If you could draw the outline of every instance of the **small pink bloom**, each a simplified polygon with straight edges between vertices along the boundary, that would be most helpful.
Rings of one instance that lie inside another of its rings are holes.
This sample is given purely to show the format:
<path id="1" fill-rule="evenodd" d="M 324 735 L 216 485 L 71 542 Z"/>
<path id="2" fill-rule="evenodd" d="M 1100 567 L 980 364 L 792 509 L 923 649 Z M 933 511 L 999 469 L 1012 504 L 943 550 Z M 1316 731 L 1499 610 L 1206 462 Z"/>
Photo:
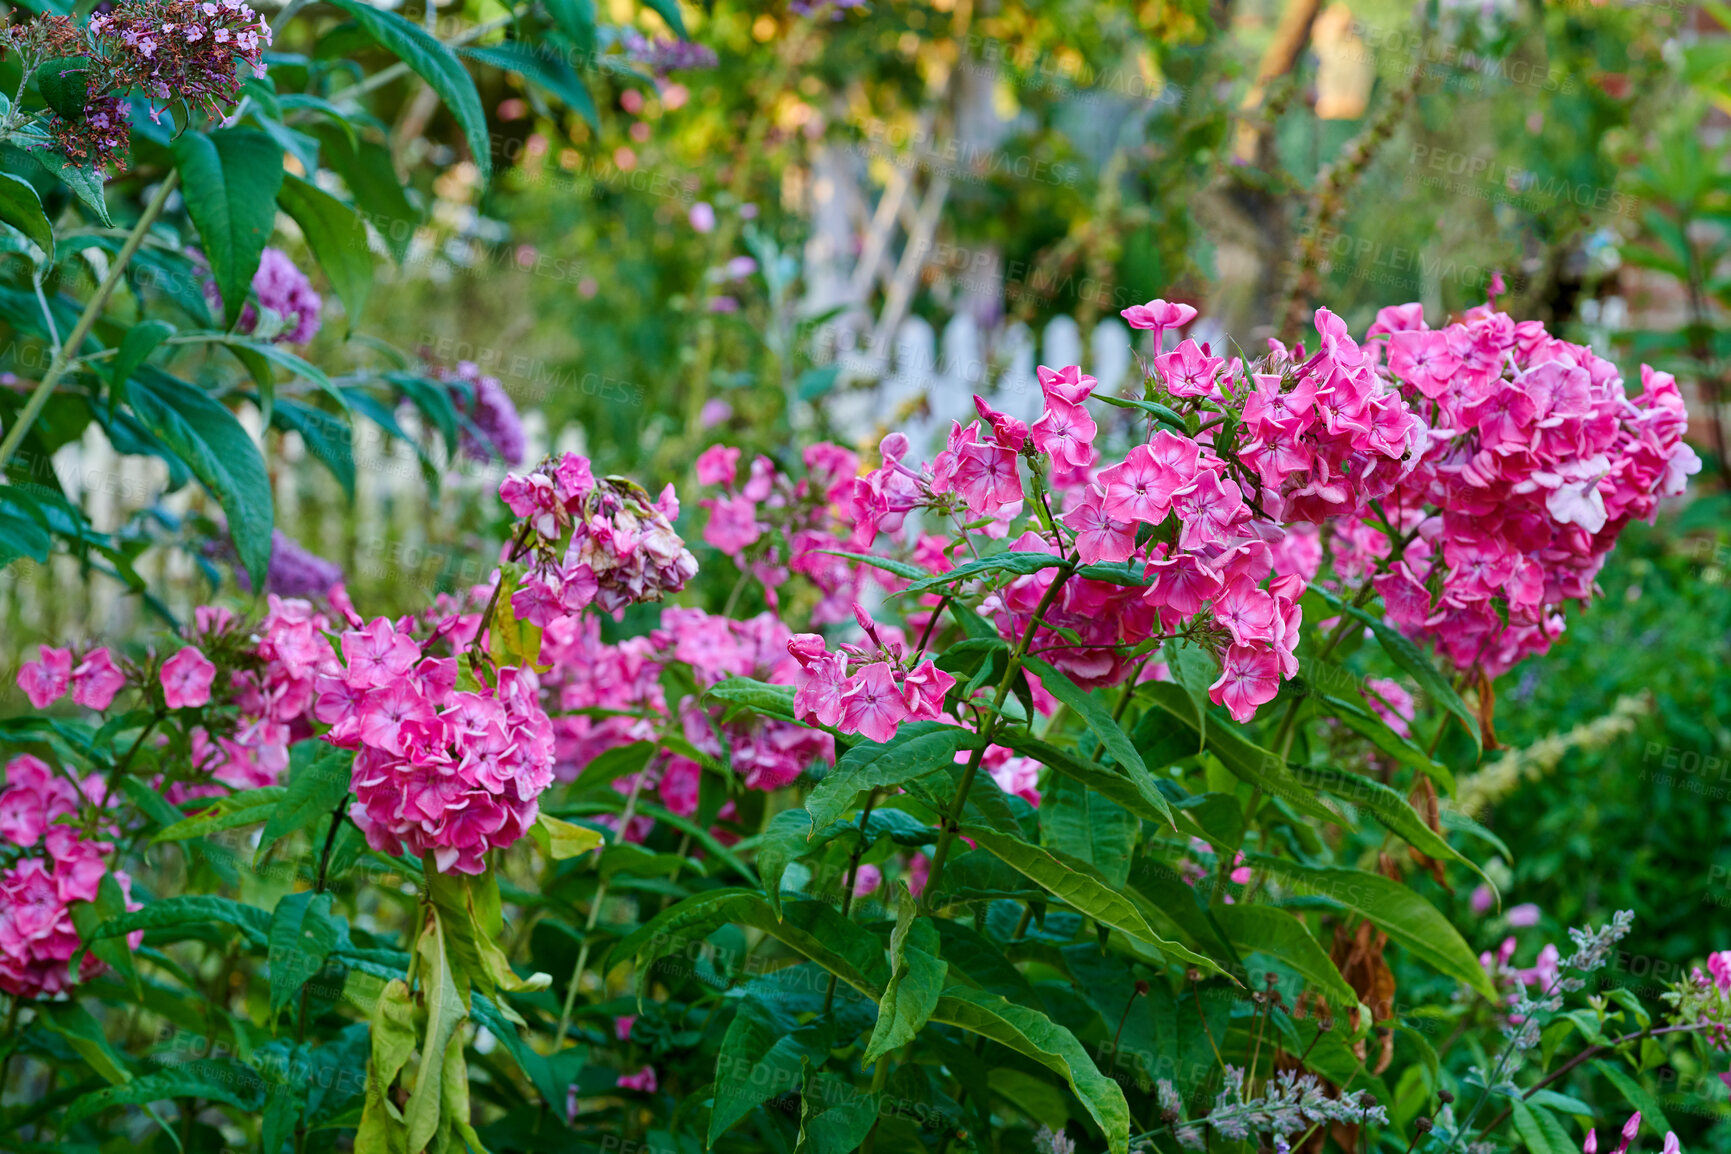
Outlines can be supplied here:
<path id="1" fill-rule="evenodd" d="M 894 736 L 901 721 L 908 717 L 909 711 L 901 692 L 896 685 L 889 666 L 883 662 L 875 662 L 864 667 L 847 680 L 841 696 L 841 716 L 837 726 L 847 732 L 859 733 L 873 741 L 887 742 Z"/>
<path id="2" fill-rule="evenodd" d="M 1511 927 L 1522 928 L 1537 925 L 1541 918 L 1540 908 L 1534 903 L 1524 903 L 1507 910 L 1506 919 Z"/>
<path id="3" fill-rule="evenodd" d="M 652 1066 L 645 1065 L 638 1073 L 619 1076 L 616 1084 L 618 1088 L 635 1090 L 647 1093 L 655 1093 L 659 1087 L 656 1072 Z"/>
<path id="4" fill-rule="evenodd" d="M 1241 723 L 1251 720 L 1258 706 L 1272 700 L 1279 692 L 1280 674 L 1279 659 L 1273 652 L 1242 645 L 1233 645 L 1225 653 L 1221 677 L 1210 687 L 1209 698 L 1216 704 L 1225 706 L 1234 719 Z"/>
<path id="5" fill-rule="evenodd" d="M 853 895 L 857 898 L 869 895 L 877 890 L 882 884 L 882 872 L 877 866 L 866 864 L 860 866 L 856 874 L 853 890 Z"/>
<path id="6" fill-rule="evenodd" d="M 696 463 L 696 474 L 700 484 L 732 486 L 735 481 L 737 465 L 742 452 L 739 448 L 717 444 L 711 446 L 700 455 Z"/>
<path id="7" fill-rule="evenodd" d="M 942 711 L 945 695 L 955 684 L 955 678 L 946 672 L 937 668 L 932 661 L 928 660 L 903 677 L 903 697 L 911 718 L 917 720 L 936 720 Z"/>
<path id="8" fill-rule="evenodd" d="M 57 649 L 42 644 L 39 648 L 39 660 L 22 664 L 15 682 L 29 699 L 35 709 L 44 709 L 66 693 L 71 675 L 71 654 L 69 649 Z"/>
<path id="9" fill-rule="evenodd" d="M 629 1039 L 634 1023 L 637 1019 L 637 1015 L 615 1016 L 614 1025 L 616 1040 L 625 1041 Z"/>
<path id="10" fill-rule="evenodd" d="M 216 668 L 197 647 L 187 646 L 163 663 L 159 673 L 166 706 L 171 709 L 200 707 L 208 703 Z"/>
<path id="11" fill-rule="evenodd" d="M 71 673 L 72 699 L 79 705 L 99 711 L 106 710 L 125 683 L 125 677 L 115 665 L 108 649 L 104 647 L 89 652 L 80 664 Z"/>

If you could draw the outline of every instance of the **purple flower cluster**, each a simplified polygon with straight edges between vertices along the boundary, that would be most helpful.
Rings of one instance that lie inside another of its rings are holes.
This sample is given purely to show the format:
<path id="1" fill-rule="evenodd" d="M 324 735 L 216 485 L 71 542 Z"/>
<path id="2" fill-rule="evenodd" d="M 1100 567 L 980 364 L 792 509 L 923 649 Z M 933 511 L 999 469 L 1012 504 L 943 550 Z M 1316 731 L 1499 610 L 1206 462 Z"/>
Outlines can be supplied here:
<path id="1" fill-rule="evenodd" d="M 452 390 L 454 399 L 473 427 L 462 429 L 460 443 L 461 451 L 471 459 L 484 463 L 497 458 L 512 468 L 521 465 L 526 451 L 526 440 L 521 420 L 515 405 L 497 378 L 482 374 L 475 362 L 463 361 L 458 364 L 454 375 L 445 374 L 444 380 L 463 383 Z"/>
<path id="2" fill-rule="evenodd" d="M 660 76 L 673 71 L 715 68 L 718 62 L 716 52 L 708 46 L 685 40 L 656 38 L 651 40 L 634 31 L 627 31 L 622 39 L 628 59 L 645 65 Z"/>
<path id="3" fill-rule="evenodd" d="M 321 326 L 322 299 L 307 277 L 285 253 L 273 247 L 263 249 L 259 267 L 250 285 L 260 305 L 282 317 L 282 328 L 271 339 L 273 343 L 305 344 L 316 335 Z M 258 327 L 259 311 L 249 302 L 243 309 L 236 328 L 241 333 L 252 334 Z M 214 280 L 206 279 L 203 286 L 205 300 L 214 313 L 220 313 L 222 307 L 221 294 Z M 209 265 L 202 253 L 196 253 L 193 259 L 206 269 Z"/>

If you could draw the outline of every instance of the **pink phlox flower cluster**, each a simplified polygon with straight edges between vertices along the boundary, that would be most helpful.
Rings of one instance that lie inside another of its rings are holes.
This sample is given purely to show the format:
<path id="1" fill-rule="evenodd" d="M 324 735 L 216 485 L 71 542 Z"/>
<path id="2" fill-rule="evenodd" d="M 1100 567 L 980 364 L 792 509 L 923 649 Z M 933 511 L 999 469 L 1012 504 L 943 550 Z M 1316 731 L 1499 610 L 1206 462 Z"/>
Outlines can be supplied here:
<path id="1" fill-rule="evenodd" d="M 871 644 L 846 643 L 830 653 L 822 637 L 809 633 L 794 635 L 785 646 L 800 667 L 793 683 L 797 686 L 794 708 L 801 721 L 833 727 L 880 742 L 888 742 L 903 720 L 937 720 L 944 716 L 944 698 L 956 680 L 929 660 L 913 664 L 906 658 L 904 646 L 856 605 L 854 614 Z"/>
<path id="2" fill-rule="evenodd" d="M 80 826 L 66 823 L 87 804 L 101 809 L 107 789 L 100 775 L 93 774 L 76 783 L 33 755 L 22 754 L 7 762 L 5 788 L 0 793 L 0 844 L 21 854 L 0 876 L 0 989 L 15 997 L 31 999 L 56 995 L 106 969 L 94 955 L 86 954 L 75 977 L 68 964 L 81 943 L 70 911 L 73 903 L 94 901 L 108 869 L 106 860 L 113 842 L 91 839 Z M 130 900 L 130 878 L 118 870 L 114 875 L 130 910 L 139 906 Z M 128 936 L 133 950 L 142 943 L 142 931 Z M 118 832 L 111 827 L 98 831 L 112 839 Z"/>
<path id="3" fill-rule="evenodd" d="M 602 642 L 599 621 L 592 615 L 557 618 L 544 630 L 540 657 L 550 667 L 542 679 L 554 717 L 556 776 L 563 781 L 575 780 L 584 766 L 609 749 L 656 737 L 656 720 L 670 715 L 660 677 L 662 669 L 648 637 L 627 638 L 617 643 Z"/>
<path id="4" fill-rule="evenodd" d="M 496 670 L 496 684 L 459 690 L 459 658 L 431 656 L 403 625 L 382 617 L 341 635 L 342 667 L 317 674 L 314 717 L 331 727 L 324 740 L 356 751 L 352 781 L 357 800 L 349 813 L 374 850 L 432 856 L 439 871 L 477 874 L 485 870 L 485 853 L 514 844 L 538 818 L 537 798 L 553 781 L 554 728 L 539 704 L 539 685 L 533 670 L 505 667 Z"/>
<path id="5" fill-rule="evenodd" d="M 90 650 L 75 660 L 71 649 L 40 645 L 37 660 L 21 664 L 15 683 L 36 709 L 44 709 L 70 692 L 75 705 L 99 711 L 107 710 L 127 679 L 106 646 Z"/>
<path id="6" fill-rule="evenodd" d="M 739 477 L 740 449 L 718 444 L 706 449 L 697 461 L 696 474 L 700 485 L 723 488 L 723 496 L 703 498 L 700 503 L 709 513 L 703 540 L 733 559 L 761 582 L 769 607 L 779 607 L 778 589 L 794 571 L 807 576 L 824 596 L 810 616 L 815 625 L 843 620 L 859 589 L 862 566 L 824 551 L 838 548 L 837 527 L 850 498 L 859 463 L 856 453 L 826 441 L 804 448 L 805 477 L 796 478 L 778 468 L 768 457 L 753 459 L 743 480 Z M 780 542 L 785 539 L 788 552 L 784 555 Z"/>
<path id="7" fill-rule="evenodd" d="M 1394 568 L 1376 580 L 1390 619 L 1413 637 L 1432 641 L 1458 667 L 1497 676 L 1525 657 L 1545 651 L 1563 628 L 1562 603 L 1590 599 L 1596 576 L 1625 524 L 1654 517 L 1660 499 L 1679 494 L 1701 461 L 1682 438 L 1688 420 L 1674 378 L 1643 366 L 1641 393 L 1630 398 L 1615 365 L 1586 348 L 1553 337 L 1536 321 L 1517 322 L 1486 304 L 1440 330 L 1426 329 L 1419 309 L 1378 318 L 1387 346 L 1386 376 L 1429 426 L 1405 476 L 1383 502 L 1392 523 L 1359 533 L 1361 554 L 1389 553 L 1385 528 L 1412 538 Z M 1350 574 L 1350 558 L 1336 567 Z"/>
<path id="8" fill-rule="evenodd" d="M 587 458 L 569 452 L 556 462 L 550 459 L 528 475 L 509 475 L 501 484 L 499 494 L 517 517 L 527 520 L 534 563 L 510 599 L 516 616 L 544 627 L 560 616 L 578 613 L 591 603 L 615 615 L 633 603 L 661 600 L 667 593 L 679 591 L 698 570 L 695 559 L 672 527 L 680 509 L 671 484 L 654 503 L 634 483 L 619 477 L 594 478 Z"/>
<path id="9" fill-rule="evenodd" d="M 700 691 L 729 677 L 748 677 L 774 684 L 794 684 L 802 670 L 788 648 L 794 636 L 776 614 L 765 612 L 740 622 L 696 609 L 668 608 L 650 638 L 663 658 L 688 666 Z M 770 791 L 792 783 L 816 760 L 833 761 L 835 744 L 827 733 L 757 714 L 721 723 L 722 708 L 703 709 L 694 697 L 681 700 L 679 712 L 683 736 L 700 751 L 720 759 L 724 740 L 734 769 L 748 788 Z M 669 809 L 685 817 L 696 811 L 699 765 L 677 754 L 671 757 L 661 784 L 661 794 Z"/>

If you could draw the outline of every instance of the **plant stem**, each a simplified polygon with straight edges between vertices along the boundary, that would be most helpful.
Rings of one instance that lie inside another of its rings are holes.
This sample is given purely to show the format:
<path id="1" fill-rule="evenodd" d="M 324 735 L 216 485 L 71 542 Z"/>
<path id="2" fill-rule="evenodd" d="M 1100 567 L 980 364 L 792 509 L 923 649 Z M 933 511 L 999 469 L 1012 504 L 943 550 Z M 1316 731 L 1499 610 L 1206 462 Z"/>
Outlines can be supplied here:
<path id="1" fill-rule="evenodd" d="M 141 246 L 151 226 L 160 215 L 169 197 L 179 185 L 179 170 L 172 170 L 159 186 L 123 245 L 95 293 L 85 307 L 66 342 L 59 346 L 47 370 L 0 443 L 0 472 L 7 468 L 25 436 L 70 365 L 101 314 L 130 261 Z"/>
<path id="2" fill-rule="evenodd" d="M 554 1053 L 561 1049 L 568 1030 L 578 989 L 589 956 L 594 929 L 598 923 L 600 912 L 604 904 L 608 888 L 606 880 L 602 879 L 598 884 L 586 922 L 583 939 L 564 1003 L 555 1039 Z M 639 795 L 647 777 L 647 769 L 637 774 L 623 811 L 614 844 L 618 844 L 624 840 L 634 815 Z M 596 862 L 599 869 L 600 859 L 599 854 Z"/>
<path id="3" fill-rule="evenodd" d="M 877 792 L 874 788 L 862 810 L 860 818 L 860 843 L 854 849 L 845 879 L 840 911 L 844 920 L 849 917 L 860 860 L 866 847 L 866 826 L 877 799 Z M 839 977 L 832 971 L 829 976 L 822 1012 L 827 1016 L 831 1011 Z"/>
<path id="4" fill-rule="evenodd" d="M 989 716 L 984 725 L 979 743 L 972 752 L 945 820 L 934 853 L 932 866 L 923 893 L 929 895 L 936 893 L 947 856 L 973 783 L 986 749 L 999 727 L 1002 707 L 1021 668 L 1038 627 L 1035 623 L 1047 612 L 1063 585 L 1076 568 L 1075 560 L 1066 560 L 1043 595 L 1028 627 L 1007 661 L 1005 673 L 998 686 Z"/>

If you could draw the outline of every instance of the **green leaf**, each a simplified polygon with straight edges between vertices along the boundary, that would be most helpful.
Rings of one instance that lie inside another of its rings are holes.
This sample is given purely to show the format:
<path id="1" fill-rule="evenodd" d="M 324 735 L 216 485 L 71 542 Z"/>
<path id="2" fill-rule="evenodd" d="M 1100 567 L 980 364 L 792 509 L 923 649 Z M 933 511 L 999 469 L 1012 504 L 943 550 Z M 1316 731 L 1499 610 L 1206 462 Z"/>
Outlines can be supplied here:
<path id="1" fill-rule="evenodd" d="M 1255 745 L 1231 728 L 1217 725 L 1210 730 L 1209 750 L 1233 775 L 1272 796 L 1281 798 L 1298 811 L 1326 822 L 1340 823 L 1340 815 L 1317 800 L 1312 791 L 1306 788 L 1282 759 L 1272 752 Z M 1197 729 L 1192 704 L 1183 688 L 1171 683 L 1149 681 L 1139 689 L 1151 697 L 1153 705 L 1186 728 Z"/>
<path id="2" fill-rule="evenodd" d="M 763 714 L 788 720 L 795 720 L 793 702 L 796 690 L 792 686 L 776 685 L 745 677 L 730 677 L 707 689 L 704 699 L 740 706 Z"/>
<path id="3" fill-rule="evenodd" d="M 321 817 L 332 814 L 349 795 L 352 775 L 353 752 L 312 742 L 300 742 L 292 748 L 289 782 L 269 816 L 261 836 L 255 862 L 280 838 L 311 825 Z"/>
<path id="4" fill-rule="evenodd" d="M 928 1021 L 946 984 L 947 966 L 940 958 L 939 934 L 930 920 L 917 917 L 917 905 L 905 885 L 898 884 L 898 920 L 890 938 L 891 976 L 879 1001 L 877 1018 L 867 1048 L 860 1060 L 862 1066 L 873 1065 L 891 1051 L 911 1041 Z"/>
<path id="5" fill-rule="evenodd" d="M 230 925 L 242 931 L 253 946 L 262 947 L 267 944 L 271 918 L 264 910 L 229 899 L 210 895 L 179 895 L 147 903 L 140 909 L 126 912 L 102 922 L 85 940 L 87 944 L 96 939 L 126 935 L 135 930 L 177 929 L 204 926 L 213 923 Z"/>
<path id="6" fill-rule="evenodd" d="M 1593 1068 L 1609 1080 L 1623 1096 L 1628 1103 L 1642 1114 L 1644 1120 L 1650 1122 L 1657 1131 L 1671 1131 L 1675 1129 L 1667 1117 L 1657 1097 L 1650 1092 L 1638 1081 L 1614 1063 L 1595 1059 L 1591 1064 Z"/>
<path id="7" fill-rule="evenodd" d="M 998 732 L 998 742 L 1034 759 L 1053 771 L 1103 795 L 1115 803 L 1142 818 L 1163 825 L 1170 825 L 1177 819 L 1170 805 L 1160 792 L 1151 774 L 1137 774 L 1123 766 L 1105 767 L 1031 736 L 1025 730 L 1009 729 Z"/>
<path id="8" fill-rule="evenodd" d="M 1263 869 L 1301 891 L 1326 897 L 1368 919 L 1421 960 L 1494 1001 L 1498 995 L 1475 954 L 1448 920 L 1419 894 L 1382 875 L 1349 868 L 1306 865 L 1266 855 L 1246 853 L 1247 862 L 1255 868 Z"/>
<path id="9" fill-rule="evenodd" d="M 819 552 L 859 562 L 882 570 L 907 580 L 920 580 L 929 576 L 926 570 L 916 565 L 898 560 L 867 554 L 838 550 L 817 550 Z"/>
<path id="10" fill-rule="evenodd" d="M 420 1151 L 429 1143 L 437 1129 L 442 1112 L 443 1078 L 431 1076 L 434 1069 L 442 1069 L 449 1047 L 462 1047 L 460 1028 L 468 1016 L 465 991 L 458 988 L 455 971 L 446 950 L 445 936 L 441 931 L 442 914 L 435 910 L 430 915 L 419 942 L 421 991 L 427 1022 L 422 1049 L 422 1072 L 404 1110 L 408 1150 Z"/>
<path id="11" fill-rule="evenodd" d="M 1218 677 L 1218 667 L 1212 656 L 1199 645 L 1173 639 L 1165 644 L 1166 661 L 1177 683 L 1182 686 L 1194 709 L 1200 750 L 1207 748 L 1207 734 L 1206 725 L 1210 686 Z"/>
<path id="12" fill-rule="evenodd" d="M 351 127 L 332 123 L 316 126 L 323 160 L 328 167 L 339 174 L 355 201 L 360 214 L 377 232 L 394 261 L 402 262 L 423 215 L 410 201 L 407 188 L 397 177 L 390 152 L 384 145 L 355 137 Z"/>
<path id="13" fill-rule="evenodd" d="M 332 916 L 333 895 L 305 891 L 286 895 L 280 899 L 273 914 L 269 934 L 270 1001 L 273 1014 L 287 1004 L 307 981 L 322 969 L 328 956 L 338 943 L 340 926 Z"/>
<path id="14" fill-rule="evenodd" d="M 984 991 L 954 985 L 940 997 L 930 1020 L 951 1025 L 991 1039 L 1047 1067 L 1064 1079 L 1105 1134 L 1111 1154 L 1128 1154 L 1130 1115 L 1122 1090 L 1116 1082 L 1102 1074 L 1075 1035 L 1042 1013 Z"/>
<path id="15" fill-rule="evenodd" d="M 238 555 L 256 590 L 263 590 L 272 547 L 274 516 L 270 481 L 260 449 L 232 413 L 204 393 L 167 374 L 144 365 L 129 388 L 129 404 L 141 422 L 176 454 L 222 506 Z"/>
<path id="16" fill-rule="evenodd" d="M 1133 776 L 1148 776 L 1148 770 L 1138 750 L 1098 697 L 1076 685 L 1070 678 L 1045 661 L 1029 657 L 1024 664 L 1037 675 L 1046 690 L 1080 717 L 1099 740 L 1107 753 Z M 1172 823 L 1169 812 L 1166 823 Z"/>
<path id="17" fill-rule="evenodd" d="M 88 85 L 91 61 L 86 56 L 63 56 L 47 60 L 38 66 L 33 77 L 42 96 L 51 109 L 64 120 L 73 122 L 82 121 L 89 101 Z"/>
<path id="18" fill-rule="evenodd" d="M 1359 620 L 1369 627 L 1383 649 L 1397 665 L 1415 679 L 1433 700 L 1458 718 L 1471 737 L 1477 750 L 1482 754 L 1482 741 L 1477 721 L 1448 680 L 1418 646 L 1397 629 L 1378 618 L 1353 605 L 1319 585 L 1312 585 L 1312 589 L 1333 607 Z"/>
<path id="19" fill-rule="evenodd" d="M 92 164 L 75 165 L 63 154 L 47 146 L 46 138 L 41 138 L 43 147 L 23 148 L 11 141 L 0 145 L 0 153 L 7 170 L 17 175 L 39 172 L 64 184 L 95 216 L 104 227 L 114 227 L 105 202 L 105 181 Z M 14 139 L 27 139 L 24 133 Z"/>
<path id="20" fill-rule="evenodd" d="M 1497 887 L 1478 865 L 1457 851 L 1429 826 L 1409 802 L 1396 791 L 1371 778 L 1328 767 L 1307 767 L 1300 771 L 1307 780 L 1314 780 L 1323 791 L 1369 811 L 1381 824 L 1427 856 L 1460 862 L 1477 874 L 1495 891 Z"/>
<path id="21" fill-rule="evenodd" d="M 266 134 L 253 129 L 227 128 L 207 133 L 185 132 L 171 146 L 182 179 L 181 192 L 198 233 L 224 306 L 224 326 L 233 326 L 242 312 L 264 249 L 274 227 L 276 195 L 283 181 L 282 149 Z"/>
<path id="22" fill-rule="evenodd" d="M 808 1069 L 802 1090 L 800 1124 L 793 1154 L 849 1154 L 859 1148 L 878 1120 L 881 1099 L 879 1095 L 858 1090 L 848 1079 L 825 1073 L 814 1074 Z"/>
<path id="23" fill-rule="evenodd" d="M 127 381 L 157 347 L 175 332 L 174 326 L 162 320 L 146 319 L 130 327 L 122 339 L 110 369 L 110 382 L 116 398 L 123 396 Z"/>
<path id="24" fill-rule="evenodd" d="M 194 816 L 185 818 L 162 830 L 152 838 L 152 844 L 177 841 L 267 821 L 287 794 L 285 787 L 271 786 L 237 793 L 220 798 Z"/>
<path id="25" fill-rule="evenodd" d="M 902 592 L 910 595 L 932 591 L 940 587 L 994 574 L 1025 575 L 1065 564 L 1063 559 L 1054 555 L 1017 551 L 1006 551 L 991 556 L 967 562 L 945 573 L 933 575 L 915 581 Z"/>
<path id="26" fill-rule="evenodd" d="M 547 7 L 555 25 L 571 42 L 580 57 L 589 57 L 594 51 L 596 36 L 596 14 L 594 0 L 549 0 Z"/>
<path id="27" fill-rule="evenodd" d="M 1175 429 L 1188 435 L 1189 431 L 1187 424 L 1182 416 L 1168 406 L 1155 402 L 1138 399 L 1120 397 L 1099 393 L 1091 394 L 1091 399 L 1099 400 L 1118 407 L 1135 409 L 1145 412 Z"/>
<path id="28" fill-rule="evenodd" d="M 1113 888 L 1121 889 L 1127 882 L 1131 861 L 1141 830 L 1141 821 L 1134 813 L 1066 776 L 1060 775 L 1051 779 L 1044 790 L 1039 809 L 1041 843 L 1093 867 Z"/>
<path id="29" fill-rule="evenodd" d="M 1257 951 L 1280 961 L 1300 975 L 1337 1010 L 1350 1010 L 1358 1004 L 1357 994 L 1344 979 L 1330 957 L 1300 920 L 1290 913 L 1267 906 L 1240 904 L 1215 907 L 1212 912 L 1239 955 Z"/>
<path id="30" fill-rule="evenodd" d="M 963 832 L 973 841 L 1065 903 L 1096 922 L 1115 929 L 1178 960 L 1212 972 L 1221 972 L 1215 962 L 1155 933 L 1131 900 L 1086 863 L 1048 851 L 1015 837 L 975 827 L 965 827 Z"/>
<path id="31" fill-rule="evenodd" d="M 709 1145 L 764 1101 L 791 1092 L 801 1086 L 802 1060 L 826 1058 L 833 1040 L 833 1026 L 822 1020 L 801 1027 L 782 1009 L 749 995 L 743 999 L 722 1041 L 716 1064 L 714 1099 L 708 1131 Z"/>
<path id="32" fill-rule="evenodd" d="M 35 189 L 28 181 L 9 173 L 0 172 L 0 220 L 15 228 L 45 254 L 46 263 L 53 264 L 55 257 L 54 232 Z"/>
<path id="33" fill-rule="evenodd" d="M 123 1084 L 133 1077 L 126 1067 L 125 1059 L 115 1050 L 103 1032 L 100 1023 L 76 1001 L 60 1003 L 43 1001 L 35 1004 L 38 1019 L 44 1027 L 61 1036 L 99 1075 L 112 1084 Z"/>
<path id="34" fill-rule="evenodd" d="M 585 787 L 598 783 L 607 783 L 642 771 L 657 747 L 649 741 L 637 741 L 603 751 L 583 767 L 573 785 L 577 787 Z"/>
<path id="35" fill-rule="evenodd" d="M 329 0 L 332 4 L 348 13 L 379 44 L 397 56 L 425 81 L 449 108 L 468 141 L 472 160 L 479 171 L 483 183 L 490 181 L 492 173 L 490 140 L 484 111 L 475 84 L 454 53 L 425 29 L 394 13 L 381 10 L 361 0 Z"/>
<path id="36" fill-rule="evenodd" d="M 605 839 L 598 831 L 560 820 L 543 812 L 539 815 L 531 832 L 547 854 L 554 860 L 563 860 L 583 855 L 601 846 Z"/>
<path id="37" fill-rule="evenodd" d="M 291 431 L 300 435 L 309 454 L 324 465 L 338 483 L 347 499 L 353 502 L 356 482 L 356 467 L 353 451 L 351 426 L 345 419 L 289 398 L 278 398 L 272 407 L 271 424 L 282 431 Z"/>
<path id="38" fill-rule="evenodd" d="M 391 1087 L 415 1049 L 414 1017 L 415 1002 L 405 981 L 395 978 L 386 983 L 374 1006 L 370 1023 L 371 1049 L 366 1072 L 366 1098 L 355 1141 L 356 1154 L 407 1150 L 403 1116 L 392 1099 Z"/>
<path id="39" fill-rule="evenodd" d="M 251 1071 L 230 1064 L 197 1063 L 210 1068 L 207 1073 L 189 1066 L 146 1075 L 124 1083 L 83 1095 L 73 1101 L 60 1122 L 62 1132 L 109 1108 L 124 1105 L 144 1106 L 154 1102 L 182 1098 L 197 1098 L 226 1103 L 246 1111 L 256 1110 L 261 1104 L 262 1093 L 257 1092 L 262 1083 L 247 1080 Z"/>
<path id="40" fill-rule="evenodd" d="M 1431 778 L 1443 792 L 1452 795 L 1455 789 L 1454 775 L 1447 767 L 1431 758 L 1412 741 L 1399 735 L 1378 715 L 1354 702 L 1316 691 L 1311 698 L 1317 711 L 1335 718 L 1401 764 L 1413 767 Z M 1311 676 L 1313 663 L 1306 662 L 1303 672 L 1307 679 Z"/>
<path id="41" fill-rule="evenodd" d="M 511 601 L 523 570 L 513 563 L 501 563 L 499 577 L 502 587 L 494 603 L 491 618 L 485 623 L 489 652 L 495 665 L 502 668 L 531 668 L 539 664 L 542 631 L 540 627 L 517 617 Z"/>
<path id="42" fill-rule="evenodd" d="M 286 369 L 292 374 L 313 383 L 347 409 L 350 400 L 334 383 L 322 369 L 277 343 L 238 335 L 226 335 L 218 342 L 242 361 L 262 389 L 275 389 L 270 370 L 271 365 Z"/>
<path id="43" fill-rule="evenodd" d="M 572 111 L 578 113 L 594 130 L 599 131 L 599 120 L 594 102 L 578 73 L 562 55 L 539 50 L 519 40 L 509 40 L 495 45 L 483 47 L 465 47 L 462 51 L 464 55 L 508 72 L 514 72 L 531 80 L 554 95 Z"/>
<path id="44" fill-rule="evenodd" d="M 690 39 L 677 0 L 644 0 L 645 5 L 662 17 L 674 34 L 681 39 Z"/>
<path id="45" fill-rule="evenodd" d="M 763 886 L 766 899 L 778 918 L 781 914 L 781 882 L 788 866 L 797 859 L 822 847 L 828 839 L 812 844 L 813 822 L 811 814 L 802 809 L 789 809 L 776 813 L 762 834 L 754 860 Z"/>
<path id="46" fill-rule="evenodd" d="M 1520 1098 L 1515 1098 L 1512 1103 L 1514 1127 L 1532 1154 L 1575 1154 L 1577 1146 L 1556 1116 L 1544 1107 L 1532 1104 Z"/>
<path id="47" fill-rule="evenodd" d="M 101 879 L 95 902 L 75 902 L 71 909 L 72 919 L 83 945 L 72 960 L 70 972 L 79 972 L 85 950 L 105 962 L 125 980 L 136 996 L 142 996 L 142 990 L 129 942 L 99 935 L 100 928 L 113 918 L 126 915 L 127 899 L 112 871 Z"/>
<path id="48" fill-rule="evenodd" d="M 954 765 L 958 753 L 973 746 L 976 736 L 958 727 L 933 721 L 905 723 L 888 743 L 864 742 L 847 751 L 806 799 L 806 810 L 811 816 L 813 830 L 822 830 L 845 812 L 860 791 L 896 786 Z"/>
<path id="49" fill-rule="evenodd" d="M 373 285 L 373 259 L 364 226 L 356 210 L 309 181 L 291 174 L 286 176 L 277 196 L 278 204 L 296 221 L 337 296 L 342 301 L 350 329 L 358 323 Z"/>

